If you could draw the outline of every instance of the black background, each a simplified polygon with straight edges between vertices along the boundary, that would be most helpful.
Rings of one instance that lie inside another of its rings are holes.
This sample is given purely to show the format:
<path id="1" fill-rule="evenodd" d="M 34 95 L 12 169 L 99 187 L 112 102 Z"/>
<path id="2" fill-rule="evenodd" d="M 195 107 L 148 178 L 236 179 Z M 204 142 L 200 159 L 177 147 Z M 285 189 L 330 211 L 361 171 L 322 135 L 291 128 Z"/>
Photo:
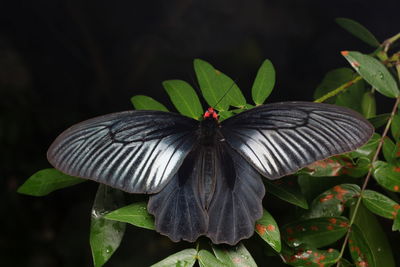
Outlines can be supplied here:
<path id="1" fill-rule="evenodd" d="M 90 224 L 90 210 L 97 187 L 96 183 L 87 183 L 56 192 L 41 198 L 18 195 L 15 191 L 36 170 L 50 167 L 45 158 L 47 147 L 57 135 L 72 124 L 100 114 L 131 109 L 130 97 L 139 94 L 150 95 L 173 109 L 160 83 L 168 79 L 183 79 L 193 84 L 194 76 L 192 64 L 194 58 L 202 58 L 235 79 L 250 101 L 249 90 L 259 65 L 266 57 L 272 61 L 277 71 L 276 87 L 268 101 L 312 100 L 313 91 L 328 70 L 348 65 L 339 52 L 343 50 L 356 50 L 367 53 L 372 52 L 371 48 L 346 32 L 333 22 L 335 17 L 346 17 L 354 19 L 366 26 L 381 41 L 400 31 L 399 15 L 400 7 L 399 1 L 263 1 L 259 0 L 239 1 L 218 0 L 214 1 L 82 1 L 76 0 L 4 1 L 0 1 L 0 135 L 1 141 L 0 186 L 0 251 L 2 266 L 92 266 L 87 232 Z M 106 266 L 146 266 L 189 244 L 185 243 L 174 245 L 167 239 L 151 231 L 130 227 L 121 247 Z"/>

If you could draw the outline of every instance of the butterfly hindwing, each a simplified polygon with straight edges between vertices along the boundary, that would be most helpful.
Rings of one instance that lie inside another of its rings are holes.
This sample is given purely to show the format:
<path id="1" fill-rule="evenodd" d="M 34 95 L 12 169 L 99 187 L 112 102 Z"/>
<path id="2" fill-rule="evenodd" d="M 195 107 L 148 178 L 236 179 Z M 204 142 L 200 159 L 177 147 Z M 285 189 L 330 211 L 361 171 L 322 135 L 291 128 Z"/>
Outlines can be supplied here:
<path id="1" fill-rule="evenodd" d="M 198 121 L 173 113 L 158 111 L 127 111 L 102 116 L 79 123 L 64 131 L 52 144 L 48 151 L 48 160 L 56 168 L 69 175 L 91 179 L 131 193 L 154 193 L 160 191 L 167 183 L 182 163 L 185 157 L 191 150 L 196 140 L 196 130 L 198 126 Z"/>
<path id="2" fill-rule="evenodd" d="M 330 156 L 351 151 L 357 148 L 369 140 L 374 130 L 370 123 L 359 114 L 347 108 L 327 104 L 304 102 L 282 102 L 257 107 L 234 116 L 221 123 L 221 132 L 228 144 L 254 166 L 262 175 L 270 179 L 276 179 L 294 172 L 318 160 L 324 159 Z"/>

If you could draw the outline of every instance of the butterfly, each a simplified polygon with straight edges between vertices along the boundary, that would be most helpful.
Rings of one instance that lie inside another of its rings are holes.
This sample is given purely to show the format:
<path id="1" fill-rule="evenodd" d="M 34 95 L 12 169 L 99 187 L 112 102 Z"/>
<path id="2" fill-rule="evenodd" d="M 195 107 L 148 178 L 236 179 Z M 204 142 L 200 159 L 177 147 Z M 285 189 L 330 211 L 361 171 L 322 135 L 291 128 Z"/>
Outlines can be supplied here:
<path id="1" fill-rule="evenodd" d="M 148 211 L 155 216 L 155 227 L 158 232 L 167 236 L 174 241 L 186 240 L 193 243 L 199 236 L 205 235 L 215 244 L 224 243 L 233 245 L 253 234 L 255 222 L 263 215 L 262 200 L 265 194 L 262 178 L 274 180 L 292 173 L 316 161 L 354 150 L 367 142 L 375 131 L 372 125 L 358 113 L 349 109 L 328 104 L 305 102 L 281 102 L 263 105 L 242 112 L 220 122 L 216 111 L 210 107 L 205 113 L 201 121 L 170 112 L 143 110 L 135 110 L 109 114 L 84 121 L 71 127 L 58 136 L 49 149 L 47 155 L 49 162 L 56 168 L 69 175 L 90 179 L 130 193 L 151 194 L 148 203 Z"/>

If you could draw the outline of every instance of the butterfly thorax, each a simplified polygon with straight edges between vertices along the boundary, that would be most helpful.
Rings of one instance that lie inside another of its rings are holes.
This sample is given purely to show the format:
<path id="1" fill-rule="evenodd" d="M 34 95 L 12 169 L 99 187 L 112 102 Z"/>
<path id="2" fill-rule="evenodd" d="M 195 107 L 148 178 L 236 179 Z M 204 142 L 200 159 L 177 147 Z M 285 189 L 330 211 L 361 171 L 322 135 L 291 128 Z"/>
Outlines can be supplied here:
<path id="1" fill-rule="evenodd" d="M 203 118 L 204 118 L 200 123 L 200 134 L 199 138 L 200 144 L 207 146 L 214 146 L 215 144 L 216 137 L 218 128 L 219 128 L 218 115 L 214 110 L 213 108 L 209 108 L 204 114 Z"/>

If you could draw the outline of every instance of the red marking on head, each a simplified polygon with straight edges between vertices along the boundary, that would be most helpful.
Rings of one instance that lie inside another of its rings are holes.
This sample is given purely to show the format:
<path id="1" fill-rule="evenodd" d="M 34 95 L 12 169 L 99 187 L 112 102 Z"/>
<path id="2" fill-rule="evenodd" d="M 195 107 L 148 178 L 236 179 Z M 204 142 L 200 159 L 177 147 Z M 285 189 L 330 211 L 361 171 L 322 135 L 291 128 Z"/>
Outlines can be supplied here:
<path id="1" fill-rule="evenodd" d="M 330 223 L 335 224 L 336 224 L 337 221 L 336 218 L 330 218 L 329 221 Z"/>
<path id="2" fill-rule="evenodd" d="M 349 51 L 341 51 L 341 53 L 343 56 L 347 56 L 349 53 Z"/>
<path id="3" fill-rule="evenodd" d="M 395 185 L 393 188 L 394 191 L 399 191 L 400 188 L 399 185 Z"/>
<path id="4" fill-rule="evenodd" d="M 333 230 L 334 228 L 332 225 L 328 225 L 327 228 L 327 230 Z"/>
<path id="5" fill-rule="evenodd" d="M 218 119 L 218 115 L 216 111 L 211 107 L 209 107 L 205 112 L 203 116 L 203 118 L 209 118 L 211 117 L 217 120 Z"/>
<path id="6" fill-rule="evenodd" d="M 256 224 L 256 230 L 260 235 L 264 235 L 267 229 L 267 227 L 263 225 L 259 224 Z"/>

